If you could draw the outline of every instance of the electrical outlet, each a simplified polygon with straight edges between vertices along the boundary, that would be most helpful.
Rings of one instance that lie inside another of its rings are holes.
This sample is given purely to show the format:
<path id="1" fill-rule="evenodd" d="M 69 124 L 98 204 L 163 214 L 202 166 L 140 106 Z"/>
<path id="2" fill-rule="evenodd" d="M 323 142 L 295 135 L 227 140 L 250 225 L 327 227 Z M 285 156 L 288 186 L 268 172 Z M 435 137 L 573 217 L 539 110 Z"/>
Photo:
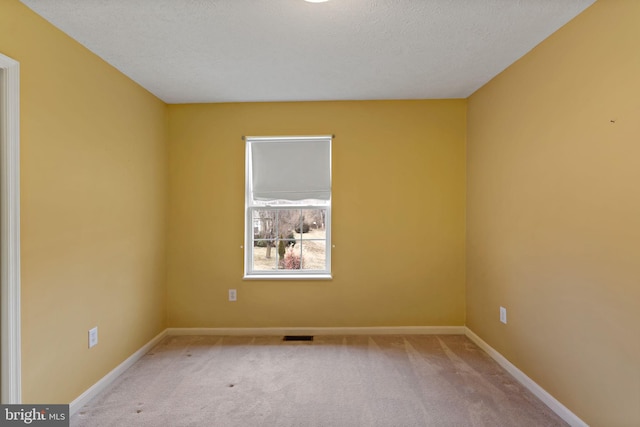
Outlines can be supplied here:
<path id="1" fill-rule="evenodd" d="M 88 344 L 89 348 L 91 348 L 98 344 L 98 328 L 97 326 L 89 330 L 88 335 Z"/>
<path id="2" fill-rule="evenodd" d="M 228 297 L 229 301 L 236 301 L 237 299 L 237 293 L 236 289 L 229 289 L 228 292 Z"/>
<path id="3" fill-rule="evenodd" d="M 500 309 L 500 322 L 507 324 L 507 313 L 506 308 L 501 306 Z"/>

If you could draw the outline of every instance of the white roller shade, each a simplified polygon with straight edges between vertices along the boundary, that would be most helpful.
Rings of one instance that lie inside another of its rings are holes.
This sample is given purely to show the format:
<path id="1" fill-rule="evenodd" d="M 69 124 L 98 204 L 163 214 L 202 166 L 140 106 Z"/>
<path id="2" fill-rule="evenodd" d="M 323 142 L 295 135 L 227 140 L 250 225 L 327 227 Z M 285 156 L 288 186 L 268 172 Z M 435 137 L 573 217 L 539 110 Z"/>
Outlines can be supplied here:
<path id="1" fill-rule="evenodd" d="M 307 199 L 330 200 L 331 194 L 331 137 L 310 137 L 308 138 L 263 138 L 247 139 L 251 168 L 251 191 L 250 198 L 255 201 L 281 200 L 298 201 Z"/>

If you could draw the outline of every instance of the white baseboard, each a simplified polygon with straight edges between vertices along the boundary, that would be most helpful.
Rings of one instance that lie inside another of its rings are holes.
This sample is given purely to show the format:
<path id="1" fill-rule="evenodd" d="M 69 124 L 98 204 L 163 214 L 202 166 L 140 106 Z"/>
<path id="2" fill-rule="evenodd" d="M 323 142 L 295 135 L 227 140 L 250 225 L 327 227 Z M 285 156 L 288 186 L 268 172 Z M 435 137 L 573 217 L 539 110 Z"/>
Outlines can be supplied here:
<path id="1" fill-rule="evenodd" d="M 70 415 L 74 414 L 94 397 L 105 389 L 120 375 L 141 358 L 164 338 L 167 334 L 167 330 L 165 329 L 132 355 L 111 371 L 83 393 L 77 398 L 70 403 L 69 408 Z"/>
<path id="2" fill-rule="evenodd" d="M 429 335 L 437 334 L 446 335 L 461 335 L 465 334 L 465 326 L 402 326 L 400 327 L 280 327 L 258 328 L 167 328 L 167 334 L 172 336 L 183 335 L 210 335 L 233 336 L 248 336 L 252 335 L 259 336 L 302 335 L 313 335 L 317 336 L 324 335 L 418 335 L 416 334 Z"/>
<path id="3" fill-rule="evenodd" d="M 465 327 L 465 335 L 482 349 L 519 382 L 530 391 L 566 422 L 574 427 L 590 427 L 586 423 L 577 416 L 519 369 L 467 327 Z"/>

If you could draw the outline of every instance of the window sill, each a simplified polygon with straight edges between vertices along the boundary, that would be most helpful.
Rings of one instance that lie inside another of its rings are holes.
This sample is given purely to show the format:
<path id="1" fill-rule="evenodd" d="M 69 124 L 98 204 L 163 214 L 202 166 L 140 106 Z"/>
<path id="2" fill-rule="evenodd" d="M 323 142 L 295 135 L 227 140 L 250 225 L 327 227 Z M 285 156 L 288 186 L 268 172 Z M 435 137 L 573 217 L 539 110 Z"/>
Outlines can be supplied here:
<path id="1" fill-rule="evenodd" d="M 321 273 L 319 274 L 258 274 L 244 275 L 242 280 L 332 280 L 332 274 Z"/>

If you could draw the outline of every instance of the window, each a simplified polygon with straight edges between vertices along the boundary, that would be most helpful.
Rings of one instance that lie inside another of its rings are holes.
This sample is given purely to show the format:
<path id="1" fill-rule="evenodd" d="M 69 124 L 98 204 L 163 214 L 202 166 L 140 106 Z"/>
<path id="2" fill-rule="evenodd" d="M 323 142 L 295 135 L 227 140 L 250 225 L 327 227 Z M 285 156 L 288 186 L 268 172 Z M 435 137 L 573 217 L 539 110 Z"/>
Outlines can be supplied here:
<path id="1" fill-rule="evenodd" d="M 246 181 L 245 225 L 245 278 L 256 278 L 327 279 L 331 277 L 330 237 L 331 211 L 331 136 L 314 136 L 310 137 L 246 137 Z"/>

